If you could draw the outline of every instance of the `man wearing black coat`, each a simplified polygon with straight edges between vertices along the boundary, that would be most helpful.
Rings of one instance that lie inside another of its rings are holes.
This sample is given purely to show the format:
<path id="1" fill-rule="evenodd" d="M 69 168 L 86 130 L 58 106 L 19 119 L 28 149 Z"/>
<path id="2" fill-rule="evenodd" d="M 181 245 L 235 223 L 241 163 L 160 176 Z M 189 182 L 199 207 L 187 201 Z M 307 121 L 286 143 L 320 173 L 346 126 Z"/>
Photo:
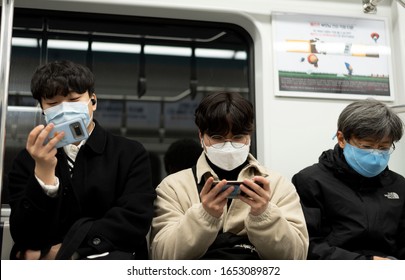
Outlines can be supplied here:
<path id="1" fill-rule="evenodd" d="M 141 143 L 108 133 L 93 118 L 93 113 L 97 107 L 97 98 L 94 92 L 94 76 L 87 67 L 68 61 L 55 61 L 39 67 L 34 74 L 31 83 L 31 90 L 34 98 L 38 100 L 44 113 L 47 126 L 39 125 L 30 132 L 25 149 L 16 157 L 9 175 L 10 201 L 11 212 L 10 219 L 10 229 L 15 244 L 11 253 L 10 259 L 74 259 L 81 258 L 132 259 L 148 259 L 148 251 L 146 239 L 153 215 L 153 204 L 156 194 L 151 182 L 151 174 L 148 154 Z M 65 137 L 64 133 L 55 134 L 52 139 L 49 135 L 55 125 L 79 116 L 87 127 L 89 137 L 84 140 L 58 148 L 54 147 Z"/>

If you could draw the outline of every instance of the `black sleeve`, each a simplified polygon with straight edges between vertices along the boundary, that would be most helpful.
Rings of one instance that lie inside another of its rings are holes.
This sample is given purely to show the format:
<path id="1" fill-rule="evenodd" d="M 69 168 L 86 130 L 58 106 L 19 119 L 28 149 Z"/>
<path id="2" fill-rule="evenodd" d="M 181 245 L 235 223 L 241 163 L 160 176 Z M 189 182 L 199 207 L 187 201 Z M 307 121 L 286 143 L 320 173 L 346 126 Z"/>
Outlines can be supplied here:
<path id="1" fill-rule="evenodd" d="M 18 245 L 21 250 L 29 249 L 40 250 L 61 242 L 61 240 L 55 240 L 54 228 L 55 220 L 57 220 L 57 210 L 59 198 L 52 198 L 46 195 L 34 175 L 34 161 L 26 150 L 22 150 L 17 156 L 13 163 L 12 168 L 9 174 L 9 185 L 11 214 L 10 215 L 10 229 L 13 240 Z"/>

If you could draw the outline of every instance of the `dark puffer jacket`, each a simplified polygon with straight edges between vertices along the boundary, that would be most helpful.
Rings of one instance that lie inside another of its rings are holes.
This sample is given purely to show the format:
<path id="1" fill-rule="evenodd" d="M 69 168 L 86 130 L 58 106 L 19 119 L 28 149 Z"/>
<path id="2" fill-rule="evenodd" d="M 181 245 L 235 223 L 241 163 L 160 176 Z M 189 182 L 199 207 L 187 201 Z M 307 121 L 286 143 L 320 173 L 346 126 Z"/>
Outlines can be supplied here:
<path id="1" fill-rule="evenodd" d="M 377 176 L 370 178 L 363 177 L 354 171 L 345 161 L 342 150 L 337 144 L 334 149 L 323 152 L 318 163 L 304 169 L 295 175 L 292 180 L 300 196 L 306 220 L 310 238 L 310 243 L 308 259 L 370 259 L 374 256 L 390 256 L 399 259 L 405 259 L 405 178 L 387 168 Z"/>

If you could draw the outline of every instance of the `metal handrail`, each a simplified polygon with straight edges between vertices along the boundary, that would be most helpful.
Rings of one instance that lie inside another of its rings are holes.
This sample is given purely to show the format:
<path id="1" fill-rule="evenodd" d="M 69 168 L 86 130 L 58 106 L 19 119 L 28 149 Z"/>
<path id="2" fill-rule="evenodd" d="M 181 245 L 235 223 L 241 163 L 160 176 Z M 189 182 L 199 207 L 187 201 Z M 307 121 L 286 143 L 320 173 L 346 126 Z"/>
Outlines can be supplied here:
<path id="1" fill-rule="evenodd" d="M 8 100 L 9 77 L 10 67 L 11 48 L 12 36 L 13 20 L 14 4 L 14 0 L 2 0 L 1 28 L 0 41 L 0 139 L 0 154 L 3 158 L 4 154 L 5 144 L 5 137 L 6 119 Z M 0 159 L 0 174 L 3 174 L 3 159 Z M 1 198 L 2 191 L 3 185 L 2 178 L 0 178 L 0 200 Z"/>
<path id="2" fill-rule="evenodd" d="M 186 89 L 174 96 L 158 96 L 144 95 L 141 97 L 139 97 L 135 94 L 131 95 L 115 94 L 97 94 L 97 98 L 101 100 L 103 99 L 108 100 L 115 100 L 136 101 L 140 101 L 163 102 L 177 102 L 191 95 L 190 89 Z M 238 92 L 242 94 L 245 94 L 249 92 L 249 88 L 233 87 L 225 87 L 203 86 L 197 86 L 197 93 L 207 93 L 223 91 L 229 91 Z M 32 96 L 32 93 L 27 91 L 9 91 L 9 95 Z"/>
<path id="3" fill-rule="evenodd" d="M 393 112 L 400 113 L 405 113 L 405 105 L 394 105 L 396 106 L 391 106 L 391 108 L 395 111 Z"/>

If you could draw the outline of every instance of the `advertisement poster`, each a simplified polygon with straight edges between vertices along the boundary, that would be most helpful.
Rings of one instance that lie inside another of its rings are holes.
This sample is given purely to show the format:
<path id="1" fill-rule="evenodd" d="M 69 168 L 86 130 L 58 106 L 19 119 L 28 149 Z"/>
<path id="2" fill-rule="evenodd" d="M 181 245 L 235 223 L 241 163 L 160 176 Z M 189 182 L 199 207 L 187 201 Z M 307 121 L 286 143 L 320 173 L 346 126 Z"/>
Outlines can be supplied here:
<path id="1" fill-rule="evenodd" d="M 371 97 L 382 100 L 393 100 L 393 96 L 390 81 L 390 66 L 391 52 L 385 19 L 355 18 L 318 15 L 294 14 L 284 14 L 280 13 L 273 15 L 275 77 L 276 95 L 281 96 L 312 97 L 350 99 L 362 99 L 366 97 Z"/>

